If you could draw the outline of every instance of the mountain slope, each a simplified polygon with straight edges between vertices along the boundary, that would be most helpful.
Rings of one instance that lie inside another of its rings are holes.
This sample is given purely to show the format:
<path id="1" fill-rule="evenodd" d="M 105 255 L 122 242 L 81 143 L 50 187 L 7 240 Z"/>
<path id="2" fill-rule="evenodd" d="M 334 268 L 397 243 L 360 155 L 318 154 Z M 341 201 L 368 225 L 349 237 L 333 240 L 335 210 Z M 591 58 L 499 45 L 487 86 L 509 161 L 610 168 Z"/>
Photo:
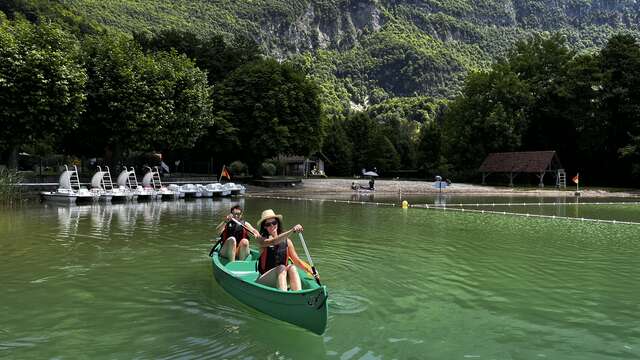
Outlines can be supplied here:
<path id="1" fill-rule="evenodd" d="M 632 0 L 385 0 L 251 0 L 239 1 L 217 0 L 61 0 L 61 4 L 71 12 L 109 27 L 125 31 L 156 31 L 169 28 L 190 30 L 202 36 L 215 32 L 247 35 L 257 41 L 268 54 L 280 59 L 290 58 L 323 84 L 326 101 L 332 101 L 330 107 L 337 111 L 351 103 L 365 105 L 398 96 L 428 95 L 438 97 L 450 97 L 455 94 L 465 74 L 469 71 L 483 68 L 505 53 L 514 42 L 536 32 L 562 32 L 577 50 L 600 48 L 611 34 L 622 31 L 640 34 L 640 5 Z"/>

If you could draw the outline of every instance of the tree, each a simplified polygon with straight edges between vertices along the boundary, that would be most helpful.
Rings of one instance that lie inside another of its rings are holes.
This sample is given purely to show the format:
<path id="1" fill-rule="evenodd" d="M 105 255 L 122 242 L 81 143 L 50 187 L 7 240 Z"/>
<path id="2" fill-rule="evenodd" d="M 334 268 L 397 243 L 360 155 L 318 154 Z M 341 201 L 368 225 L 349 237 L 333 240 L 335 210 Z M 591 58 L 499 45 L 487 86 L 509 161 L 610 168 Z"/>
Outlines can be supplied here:
<path id="1" fill-rule="evenodd" d="M 607 131 L 604 135 L 606 142 L 602 150 L 605 154 L 607 161 L 601 165 L 604 173 L 609 177 L 625 181 L 634 168 L 633 162 L 636 146 L 637 136 L 640 136 L 640 47 L 634 38 L 629 35 L 614 35 L 600 53 L 600 63 L 603 76 L 600 113 L 601 119 Z M 620 159 L 621 154 L 625 157 Z"/>
<path id="2" fill-rule="evenodd" d="M 23 145 L 32 145 L 51 139 L 52 133 L 60 136 L 74 129 L 78 124 L 78 118 L 82 112 L 85 98 L 84 88 L 86 80 L 86 75 L 79 60 L 80 47 L 78 41 L 71 35 L 65 32 L 55 25 L 45 23 L 34 25 L 22 20 L 11 22 L 0 18 L 0 102 L 2 106 L 2 113 L 0 117 L 0 143 L 11 150 L 9 166 L 13 168 L 17 167 L 17 158 L 18 148 Z"/>
<path id="3" fill-rule="evenodd" d="M 400 158 L 392 143 L 385 134 L 385 128 L 373 121 L 366 113 L 359 112 L 350 115 L 344 122 L 345 129 L 348 135 L 353 148 L 353 164 L 352 171 L 356 174 L 360 174 L 362 168 L 369 169 L 375 167 L 382 171 L 388 171 L 397 170 L 400 165 Z"/>
<path id="4" fill-rule="evenodd" d="M 207 83 L 207 77 L 205 73 L 195 66 L 193 62 L 185 56 L 172 52 L 159 52 L 154 56 L 156 68 L 147 74 L 147 83 L 156 85 L 155 91 L 157 104 L 154 108 L 162 111 L 156 114 L 156 121 L 160 120 L 161 125 L 154 139 L 155 149 L 164 150 L 190 149 L 194 147 L 197 141 L 206 131 L 208 127 L 213 125 L 212 106 L 210 95 L 210 88 Z"/>
<path id="5" fill-rule="evenodd" d="M 319 90 L 316 85 L 286 63 L 281 64 L 274 60 L 258 60 L 240 67 L 214 88 L 214 113 L 217 121 L 227 122 L 233 128 L 224 134 L 222 141 L 234 142 L 238 144 L 237 153 L 249 166 L 251 170 L 256 171 L 263 160 L 281 154 L 289 154 L 308 155 L 314 151 L 320 149 L 323 133 L 320 103 L 318 99 Z"/>
<path id="6" fill-rule="evenodd" d="M 573 163 L 578 134 L 576 130 L 575 113 L 565 111 L 572 98 L 568 73 L 576 53 L 567 47 L 565 38 L 560 34 L 554 34 L 550 36 L 536 35 L 526 41 L 518 42 L 507 58 L 508 65 L 512 73 L 516 74 L 520 80 L 527 84 L 529 90 L 534 96 L 528 109 L 525 109 L 527 118 L 527 127 L 522 144 L 523 149 L 530 150 L 556 150 L 560 158 Z"/>
<path id="7" fill-rule="evenodd" d="M 518 149 L 522 142 L 522 136 L 527 128 L 527 120 L 526 113 L 533 99 L 527 84 L 518 78 L 517 74 L 511 72 L 507 64 L 501 63 L 495 65 L 492 71 L 473 73 L 468 76 L 462 94 L 454 100 L 444 114 L 443 137 L 443 144 L 446 158 L 456 175 L 466 177 L 473 175 L 488 153 L 498 151 L 512 151 Z"/>
<path id="8" fill-rule="evenodd" d="M 565 86 L 567 90 L 566 102 L 560 106 L 566 118 L 571 118 L 574 125 L 576 139 L 568 138 L 564 141 L 568 144 L 563 148 L 570 151 L 564 151 L 561 159 L 565 168 L 571 173 L 579 172 L 592 181 L 596 179 L 601 170 L 600 164 L 606 162 L 603 150 L 607 145 L 607 137 L 602 135 L 607 133 L 606 126 L 600 115 L 601 107 L 602 73 L 598 54 L 584 54 L 574 58 L 568 66 Z"/>
<path id="9" fill-rule="evenodd" d="M 425 177 L 432 175 L 438 174 L 442 172 L 445 161 L 443 154 L 442 136 L 442 132 L 436 121 L 430 121 L 430 122 L 423 124 L 420 129 L 420 133 L 418 142 L 416 146 L 417 156 L 417 166 L 422 172 Z"/>
<path id="10" fill-rule="evenodd" d="M 210 84 L 218 83 L 241 65 L 260 59 L 261 52 L 257 44 L 252 40 L 243 36 L 237 36 L 228 42 L 222 34 L 213 34 L 203 40 L 192 32 L 173 29 L 161 31 L 153 36 L 146 33 L 134 33 L 134 38 L 143 48 L 154 52 L 175 50 L 186 55 L 195 62 L 199 68 L 206 71 Z"/>
<path id="11" fill-rule="evenodd" d="M 422 97 L 392 98 L 370 107 L 367 112 L 374 121 L 383 127 L 386 135 L 392 143 L 397 152 L 400 157 L 400 166 L 404 169 L 414 169 L 416 166 L 417 155 L 416 148 L 419 138 L 419 130 L 422 124 L 433 120 L 435 111 L 439 107 L 433 98 L 421 96 Z"/>
<path id="12" fill-rule="evenodd" d="M 374 131 L 366 152 L 367 156 L 367 163 L 383 172 L 386 171 L 394 171 L 399 169 L 400 165 L 400 157 L 393 144 L 389 138 L 384 134 L 386 133 L 384 129 L 378 126 Z"/>
<path id="13" fill-rule="evenodd" d="M 111 34 L 103 36 L 93 36 L 85 40 L 85 61 L 89 76 L 87 110 L 82 120 L 82 130 L 77 137 L 82 139 L 99 133 L 97 138 L 89 144 L 85 142 L 76 145 L 84 153 L 100 153 L 105 150 L 112 155 L 111 162 L 117 164 L 122 154 L 130 150 L 178 149 L 192 147 L 198 138 L 212 122 L 210 98 L 206 75 L 184 56 L 174 53 L 144 54 L 136 43 L 124 36 Z"/>
<path id="14" fill-rule="evenodd" d="M 359 174 L 362 168 L 378 166 L 370 163 L 369 151 L 371 140 L 377 124 L 371 120 L 369 116 L 366 113 L 358 112 L 349 115 L 344 122 L 344 128 L 351 144 L 353 149 L 352 156 L 352 167 L 351 171 L 355 174 Z"/>
<path id="15" fill-rule="evenodd" d="M 348 176 L 352 175 L 352 171 L 353 167 L 352 160 L 353 147 L 344 129 L 343 125 L 339 119 L 333 119 L 327 127 L 326 135 L 322 145 L 323 152 L 330 162 L 325 166 L 326 170 L 329 175 Z"/>

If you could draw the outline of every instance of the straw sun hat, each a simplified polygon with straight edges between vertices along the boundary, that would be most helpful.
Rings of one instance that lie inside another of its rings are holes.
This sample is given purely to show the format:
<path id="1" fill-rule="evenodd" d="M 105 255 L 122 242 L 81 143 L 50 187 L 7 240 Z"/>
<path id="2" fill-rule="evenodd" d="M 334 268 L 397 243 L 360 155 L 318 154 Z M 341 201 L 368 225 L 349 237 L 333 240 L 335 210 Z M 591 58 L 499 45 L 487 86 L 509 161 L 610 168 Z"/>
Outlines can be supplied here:
<path id="1" fill-rule="evenodd" d="M 280 214 L 275 214 L 275 212 L 271 209 L 267 209 L 262 212 L 260 220 L 258 222 L 258 226 L 261 227 L 263 222 L 268 219 L 271 218 L 278 218 L 281 224 L 283 220 L 283 216 Z"/>

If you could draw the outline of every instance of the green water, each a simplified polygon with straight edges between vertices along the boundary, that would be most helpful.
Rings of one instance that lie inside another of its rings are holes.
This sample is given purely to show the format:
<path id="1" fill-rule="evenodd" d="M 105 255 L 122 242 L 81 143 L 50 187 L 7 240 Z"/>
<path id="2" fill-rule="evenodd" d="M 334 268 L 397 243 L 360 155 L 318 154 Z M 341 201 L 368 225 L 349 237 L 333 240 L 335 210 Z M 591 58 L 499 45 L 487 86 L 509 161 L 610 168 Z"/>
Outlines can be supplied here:
<path id="1" fill-rule="evenodd" d="M 318 359 L 639 359 L 640 351 L 640 226 L 590 223 L 520 217 L 326 202 L 250 199 L 235 201 L 227 200 L 63 207 L 40 205 L 0 212 L 0 358 L 23 359 Z M 238 201 L 245 207 L 248 220 L 254 223 L 264 208 L 273 208 L 284 215 L 286 224 L 302 223 L 312 256 L 330 293 L 328 329 L 321 337 L 255 312 L 224 292 L 213 278 L 208 252 L 216 223 Z M 628 220 L 640 221 L 640 205 L 616 205 L 587 208 L 590 216 L 611 217 L 611 212 Z"/>

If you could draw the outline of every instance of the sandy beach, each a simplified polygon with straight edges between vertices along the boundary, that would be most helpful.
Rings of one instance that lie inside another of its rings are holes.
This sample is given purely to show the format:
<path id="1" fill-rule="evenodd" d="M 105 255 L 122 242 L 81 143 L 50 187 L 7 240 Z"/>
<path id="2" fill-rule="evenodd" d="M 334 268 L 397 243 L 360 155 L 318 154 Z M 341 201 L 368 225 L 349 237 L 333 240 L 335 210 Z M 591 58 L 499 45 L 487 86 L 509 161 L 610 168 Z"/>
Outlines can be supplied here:
<path id="1" fill-rule="evenodd" d="M 534 196 L 538 197 L 545 196 L 553 197 L 564 196 L 574 196 L 575 187 L 571 186 L 564 189 L 558 189 L 554 187 L 532 188 L 500 186 L 488 186 L 460 183 L 453 183 L 442 193 L 478 196 Z M 352 193 L 351 185 L 354 181 L 364 186 L 369 183 L 364 179 L 340 179 L 328 178 L 326 179 L 303 179 L 301 184 L 297 184 L 292 187 L 271 188 L 251 186 L 249 190 L 251 194 L 275 194 L 286 195 L 323 194 Z M 440 191 L 433 187 L 433 181 L 375 180 L 375 192 L 379 194 L 396 194 L 400 192 L 406 195 L 426 195 L 435 194 Z M 580 188 L 580 195 L 584 197 L 640 197 L 640 190 L 616 191 L 610 191 L 599 189 Z"/>

